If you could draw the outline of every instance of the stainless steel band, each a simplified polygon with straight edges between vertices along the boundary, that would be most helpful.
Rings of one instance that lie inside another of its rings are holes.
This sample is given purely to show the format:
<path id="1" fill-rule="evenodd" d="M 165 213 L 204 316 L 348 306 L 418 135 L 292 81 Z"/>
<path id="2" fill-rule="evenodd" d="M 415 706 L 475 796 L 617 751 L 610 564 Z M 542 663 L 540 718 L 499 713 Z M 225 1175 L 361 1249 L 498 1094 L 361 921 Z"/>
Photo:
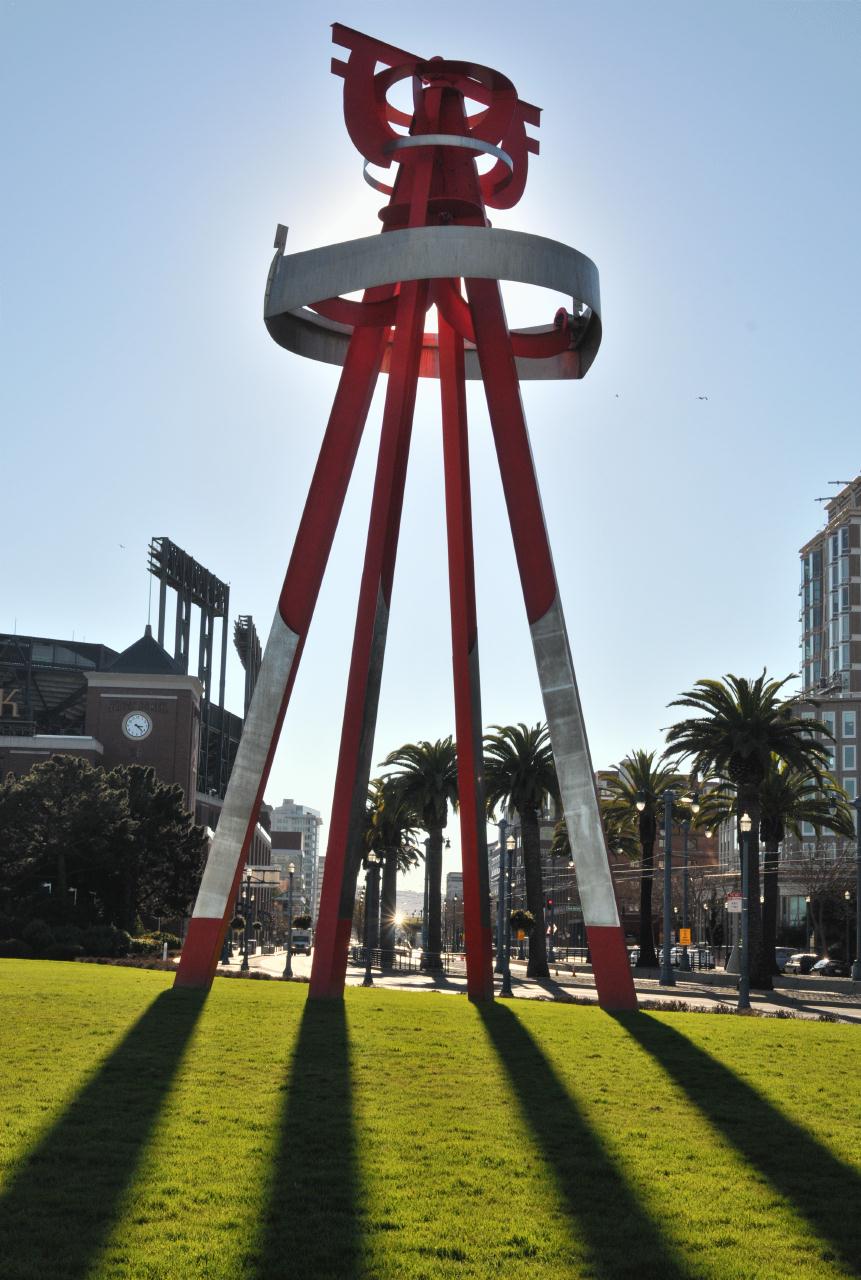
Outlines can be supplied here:
<path id="1" fill-rule="evenodd" d="M 581 378 L 590 367 L 601 340 L 599 280 L 596 266 L 587 256 L 560 242 L 517 231 L 455 225 L 398 230 L 289 255 L 276 254 L 270 270 L 264 304 L 264 320 L 271 335 L 278 344 L 303 356 L 338 365 L 343 365 L 352 327 L 322 318 L 308 309 L 313 303 L 378 286 L 407 280 L 477 278 L 513 281 L 550 289 L 573 298 L 575 313 L 588 308 L 589 321 L 577 349 L 542 359 L 517 359 L 518 377 L 525 379 Z M 426 334 L 421 376 L 438 376 L 436 334 Z M 475 351 L 467 345 L 466 378 L 481 378 Z M 524 333 L 547 332 L 553 325 L 520 330 Z"/>

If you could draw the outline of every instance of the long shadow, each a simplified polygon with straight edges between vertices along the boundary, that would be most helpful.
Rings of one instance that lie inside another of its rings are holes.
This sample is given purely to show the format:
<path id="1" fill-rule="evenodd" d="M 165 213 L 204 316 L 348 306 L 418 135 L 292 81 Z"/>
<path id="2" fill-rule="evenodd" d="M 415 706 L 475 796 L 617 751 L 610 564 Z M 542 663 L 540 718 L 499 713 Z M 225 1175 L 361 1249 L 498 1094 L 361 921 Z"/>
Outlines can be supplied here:
<path id="1" fill-rule="evenodd" d="M 41 1141 L 26 1157 L 0 1198 L 0 1269 L 4 1280 L 84 1280 L 116 1223 L 122 1198 L 132 1180 L 203 1006 L 206 994 L 193 991 L 167 991 L 157 997 Z M 51 1072 L 53 1063 L 45 1061 L 40 1069 Z"/>
<path id="2" fill-rule="evenodd" d="M 720 1133 L 804 1216 L 815 1231 L 832 1246 L 850 1275 L 861 1275 L 861 1178 L 858 1172 L 834 1156 L 807 1131 L 771 1105 L 760 1093 L 676 1030 L 642 1013 L 615 1015 L 620 1024 L 660 1065 Z M 848 1084 L 825 1076 L 828 1088 L 844 1088 Z"/>
<path id="3" fill-rule="evenodd" d="M 595 1132 L 527 1030 L 506 1005 L 477 1005 L 490 1039 L 516 1093 L 521 1112 L 550 1166 L 590 1259 L 594 1276 L 635 1277 L 639 1280 L 689 1280 L 694 1275 L 673 1245 L 664 1238 Z"/>
<path id="4" fill-rule="evenodd" d="M 360 1206 L 356 1141 L 353 1117 L 349 1043 L 344 1004 L 340 1001 L 307 1001 L 304 1007 L 297 1042 L 284 1085 L 287 1095 L 283 1108 L 268 1203 L 264 1215 L 257 1270 L 260 1280 L 273 1280 L 300 1275 L 315 1280 L 351 1280 L 360 1273 Z"/>

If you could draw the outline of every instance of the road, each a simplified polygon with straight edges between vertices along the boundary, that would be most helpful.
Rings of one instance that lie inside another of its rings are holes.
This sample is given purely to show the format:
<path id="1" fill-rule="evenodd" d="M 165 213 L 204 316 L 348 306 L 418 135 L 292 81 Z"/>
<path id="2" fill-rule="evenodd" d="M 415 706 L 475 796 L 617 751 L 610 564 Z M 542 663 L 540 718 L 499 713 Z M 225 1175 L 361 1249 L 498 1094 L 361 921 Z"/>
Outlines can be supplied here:
<path id="1" fill-rule="evenodd" d="M 833 980 L 828 984 L 842 989 L 828 991 L 811 978 L 808 986 L 792 985 L 767 993 L 751 992 L 751 1008 L 762 1013 L 790 1012 L 802 1017 L 815 1019 L 825 1014 L 846 1022 L 861 1024 L 861 985 L 847 980 Z M 655 978 L 635 976 L 635 987 L 641 1001 L 660 1006 L 680 1001 L 694 1009 L 735 1008 L 737 993 L 733 979 L 719 971 L 685 975 L 677 971 L 675 987 L 662 987 Z M 512 987 L 515 998 L 586 1002 L 597 1002 L 594 978 L 588 966 L 579 967 L 572 973 L 569 966 L 551 966 L 552 978 L 545 980 L 526 979 L 526 964 L 513 961 L 512 966 Z M 376 968 L 373 972 L 374 987 L 380 989 L 466 994 L 465 974 L 434 975 L 426 972 L 382 973 Z M 249 968 L 276 977 L 282 977 L 286 956 L 282 950 L 271 956 L 256 955 L 249 958 Z M 310 978 L 311 956 L 293 956 L 293 977 L 301 980 Z M 348 965 L 346 980 L 348 986 L 362 986 L 365 969 Z M 237 954 L 227 968 L 234 973 L 239 972 L 240 958 Z M 497 974 L 496 989 L 499 995 L 501 980 Z"/>

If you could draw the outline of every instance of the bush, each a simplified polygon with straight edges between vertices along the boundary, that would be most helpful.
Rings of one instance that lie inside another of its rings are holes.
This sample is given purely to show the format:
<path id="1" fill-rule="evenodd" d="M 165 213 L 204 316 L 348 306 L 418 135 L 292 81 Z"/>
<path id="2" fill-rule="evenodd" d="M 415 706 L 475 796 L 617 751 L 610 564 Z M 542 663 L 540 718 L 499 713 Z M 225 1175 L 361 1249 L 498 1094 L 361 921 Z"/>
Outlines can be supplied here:
<path id="1" fill-rule="evenodd" d="M 54 942 L 59 945 L 69 947 L 76 947 L 82 950 L 84 932 L 82 928 L 73 924 L 58 925 L 53 931 L 54 937 Z"/>
<path id="2" fill-rule="evenodd" d="M 128 954 L 131 944 L 131 939 L 128 933 L 111 925 L 96 925 L 84 930 L 82 941 L 84 953 L 91 956 L 104 957 L 124 956 Z"/>
<path id="3" fill-rule="evenodd" d="M 0 939 L 0 958 L 32 958 L 33 954 L 33 947 L 28 943 L 20 939 L 6 938 L 8 939 Z"/>
<path id="4" fill-rule="evenodd" d="M 164 943 L 167 943 L 169 950 L 177 950 L 181 948 L 181 940 L 176 935 L 163 931 L 152 932 L 131 938 L 130 953 L 134 955 L 155 954 L 161 955 Z"/>
<path id="5" fill-rule="evenodd" d="M 31 946 L 34 952 L 39 953 L 44 951 L 54 943 L 55 939 L 54 933 L 50 926 L 42 919 L 33 919 L 26 924 L 21 931 L 21 938 Z"/>
<path id="6" fill-rule="evenodd" d="M 73 961 L 83 954 L 83 947 L 80 945 L 66 944 L 55 942 L 42 952 L 41 958 L 48 960 L 67 961 Z"/>

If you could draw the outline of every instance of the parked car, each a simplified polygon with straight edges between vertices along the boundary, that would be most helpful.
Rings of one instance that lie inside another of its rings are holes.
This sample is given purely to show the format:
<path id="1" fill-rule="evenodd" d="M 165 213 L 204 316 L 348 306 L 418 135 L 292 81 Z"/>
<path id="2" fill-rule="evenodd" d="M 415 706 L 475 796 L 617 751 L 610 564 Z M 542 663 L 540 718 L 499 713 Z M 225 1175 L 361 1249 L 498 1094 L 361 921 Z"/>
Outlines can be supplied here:
<path id="1" fill-rule="evenodd" d="M 775 962 L 777 967 L 780 972 L 784 972 L 787 963 L 794 954 L 792 947 L 778 946 L 775 949 Z"/>
<path id="2" fill-rule="evenodd" d="M 809 971 L 820 976 L 831 976 L 850 977 L 850 967 L 848 963 L 841 959 L 830 958 L 826 957 L 816 962 Z"/>
<path id="3" fill-rule="evenodd" d="M 793 953 L 786 962 L 784 966 L 784 972 L 788 973 L 809 974 L 813 966 L 819 958 L 816 953 L 808 952 L 801 952 L 799 953 Z"/>

